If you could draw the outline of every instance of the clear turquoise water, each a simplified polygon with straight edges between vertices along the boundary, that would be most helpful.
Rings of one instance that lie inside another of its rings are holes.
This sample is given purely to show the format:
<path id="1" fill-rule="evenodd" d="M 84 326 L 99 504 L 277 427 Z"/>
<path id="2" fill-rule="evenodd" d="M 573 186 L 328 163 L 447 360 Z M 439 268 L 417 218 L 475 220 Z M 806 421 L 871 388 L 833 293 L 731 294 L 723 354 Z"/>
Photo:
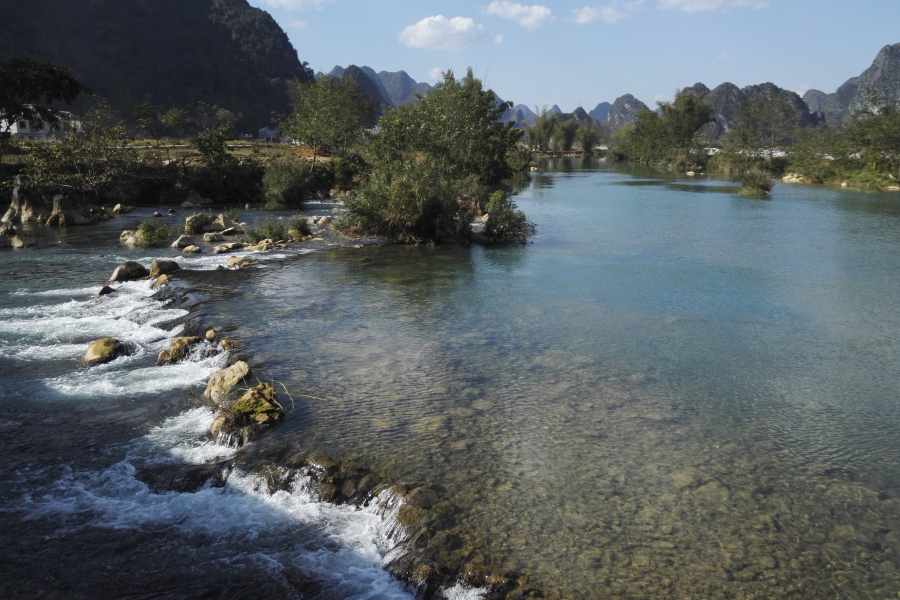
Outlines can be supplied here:
<path id="1" fill-rule="evenodd" d="M 898 326 L 900 322 L 900 197 L 779 184 L 768 201 L 741 198 L 730 183 L 704 178 L 670 178 L 593 161 L 559 161 L 519 185 L 518 205 L 539 225 L 539 236 L 525 247 L 473 249 L 384 247 L 333 249 L 287 258 L 234 277 L 186 276 L 198 304 L 193 314 L 239 337 L 255 371 L 283 382 L 294 396 L 287 422 L 259 445 L 266 450 L 310 449 L 364 462 L 392 478 L 423 479 L 443 485 L 461 512 L 457 527 L 473 562 L 500 566 L 548 593 L 564 597 L 731 598 L 888 598 L 900 593 L 900 424 Z M 160 422 L 156 415 L 141 417 L 148 426 Z"/>

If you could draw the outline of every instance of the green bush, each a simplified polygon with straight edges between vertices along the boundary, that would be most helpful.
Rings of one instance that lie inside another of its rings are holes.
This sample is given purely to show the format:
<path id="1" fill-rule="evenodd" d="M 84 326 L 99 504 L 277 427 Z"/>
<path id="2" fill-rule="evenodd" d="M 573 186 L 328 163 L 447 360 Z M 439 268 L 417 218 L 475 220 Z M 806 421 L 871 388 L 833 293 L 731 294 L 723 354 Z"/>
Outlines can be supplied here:
<path id="1" fill-rule="evenodd" d="M 283 222 L 276 219 L 266 219 L 257 229 L 247 229 L 242 237 L 242 241 L 255 244 L 265 239 L 269 239 L 273 241 L 283 240 L 287 230 Z"/>
<path id="2" fill-rule="evenodd" d="M 166 245 L 170 239 L 178 234 L 176 230 L 158 219 L 149 219 L 141 222 L 135 235 L 135 244 L 142 247 L 158 247 Z"/>
<path id="3" fill-rule="evenodd" d="M 509 194 L 503 191 L 496 191 L 490 195 L 485 208 L 489 216 L 485 225 L 484 234 L 487 239 L 494 243 L 525 243 L 528 237 L 536 234 L 536 226 L 528 220 L 524 212 L 519 210 Z"/>
<path id="4" fill-rule="evenodd" d="M 524 171 L 533 165 L 533 159 L 532 150 L 523 146 L 519 145 L 509 150 L 507 157 L 507 163 L 512 171 L 517 172 Z"/>
<path id="5" fill-rule="evenodd" d="M 236 161 L 223 166 L 202 166 L 190 170 L 187 175 L 193 184 L 192 188 L 202 196 L 213 199 L 223 204 L 241 206 L 247 203 L 255 203 L 260 201 L 262 197 L 262 182 L 264 171 L 260 165 L 251 159 L 243 162 Z"/>
<path id="6" fill-rule="evenodd" d="M 288 207 L 293 208 L 299 208 L 302 204 L 304 199 L 310 196 L 315 190 L 316 182 L 310 165 L 304 161 L 284 159 L 270 163 L 263 178 L 263 184 L 267 208 L 271 209 Z"/>
<path id="7" fill-rule="evenodd" d="M 757 197 L 765 197 L 774 185 L 774 181 L 771 176 L 767 171 L 759 169 L 752 169 L 739 174 L 735 180 L 742 184 L 739 193 L 744 196 Z"/>
<path id="8" fill-rule="evenodd" d="M 296 232 L 301 237 L 308 236 L 312 234 L 309 224 L 306 218 L 302 217 L 295 217 L 290 222 L 287 228 L 288 232 Z"/>

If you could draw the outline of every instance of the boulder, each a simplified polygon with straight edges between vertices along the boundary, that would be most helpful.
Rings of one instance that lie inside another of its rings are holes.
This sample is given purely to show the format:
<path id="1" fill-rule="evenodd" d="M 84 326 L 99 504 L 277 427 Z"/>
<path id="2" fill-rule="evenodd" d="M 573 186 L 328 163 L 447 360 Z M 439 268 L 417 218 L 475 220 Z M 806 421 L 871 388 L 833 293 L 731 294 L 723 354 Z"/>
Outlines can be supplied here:
<path id="1" fill-rule="evenodd" d="M 167 284 L 170 280 L 169 275 L 163 274 L 156 278 L 151 285 L 151 289 L 156 289 L 163 285 Z"/>
<path id="2" fill-rule="evenodd" d="M 149 275 L 154 278 L 164 274 L 172 273 L 181 269 L 177 262 L 169 260 L 159 259 L 154 259 L 152 263 Z"/>
<path id="3" fill-rule="evenodd" d="M 127 206 L 122 204 L 118 204 L 114 206 L 111 212 L 116 215 L 121 215 L 126 214 L 132 211 L 134 207 Z"/>
<path id="4" fill-rule="evenodd" d="M 109 280 L 110 283 L 115 282 L 120 282 L 136 280 L 149 276 L 151 272 L 138 263 L 133 261 L 127 261 L 116 268 Z"/>
<path id="5" fill-rule="evenodd" d="M 14 181 L 11 205 L 0 221 L 12 223 L 44 222 L 51 212 L 42 196 L 33 188 L 27 185 L 27 180 L 21 175 L 17 175 Z"/>
<path id="6" fill-rule="evenodd" d="M 117 340 L 113 338 L 102 338 L 91 343 L 86 352 L 83 358 L 83 363 L 87 366 L 108 363 L 125 354 L 125 347 Z"/>
<path id="7" fill-rule="evenodd" d="M 205 337 L 205 339 L 210 342 L 214 341 L 216 337 L 216 333 L 214 329 L 210 329 L 206 332 Z"/>
<path id="8" fill-rule="evenodd" d="M 168 214 L 176 214 L 176 210 L 174 209 L 168 209 Z"/>
<path id="9" fill-rule="evenodd" d="M 124 230 L 120 235 L 120 243 L 129 244 L 134 244 L 135 240 L 136 232 L 132 230 Z"/>
<path id="10" fill-rule="evenodd" d="M 107 295 L 115 293 L 117 290 L 107 285 L 104 285 L 93 297 L 98 297 Z"/>
<path id="11" fill-rule="evenodd" d="M 169 358 L 169 362 L 176 362 L 186 357 L 191 347 L 201 342 L 201 339 L 196 336 L 185 336 L 183 337 L 174 338 L 169 340 L 169 349 L 168 354 Z"/>
<path id="12" fill-rule="evenodd" d="M 185 223 L 185 233 L 192 234 L 202 233 L 207 225 L 213 222 L 214 218 L 210 215 L 205 213 L 195 213 L 195 214 L 188 216 Z"/>
<path id="13" fill-rule="evenodd" d="M 198 208 L 199 206 L 194 204 L 190 202 L 185 201 L 179 206 L 182 208 Z"/>
<path id="14" fill-rule="evenodd" d="M 217 403 L 225 399 L 229 392 L 237 385 L 248 377 L 251 372 L 247 363 L 243 361 L 238 361 L 232 365 L 213 374 L 210 378 L 204 396 L 206 399 Z"/>
<path id="15" fill-rule="evenodd" d="M 217 246 L 213 249 L 215 254 L 219 254 L 238 249 L 243 248 L 243 244 L 238 242 L 234 242 L 232 243 L 228 243 Z"/>
<path id="16" fill-rule="evenodd" d="M 0 236 L 4 236 L 11 237 L 16 235 L 17 233 L 15 226 L 11 222 L 5 221 L 0 223 Z"/>
<path id="17" fill-rule="evenodd" d="M 158 212 L 154 212 L 153 215 L 155 217 L 161 217 L 163 216 L 160 212 L 156 211 Z"/>
<path id="18" fill-rule="evenodd" d="M 53 197 L 53 210 L 45 224 L 49 226 L 72 226 L 88 224 L 90 221 L 77 211 L 73 206 L 70 198 L 62 195 L 57 195 Z"/>
<path id="19" fill-rule="evenodd" d="M 207 243 L 211 243 L 224 241 L 225 239 L 223 235 L 218 233 L 205 233 L 203 237 L 203 241 Z"/>
<path id="20" fill-rule="evenodd" d="M 195 243 L 194 239 L 186 235 L 182 235 L 176 240 L 170 246 L 175 249 L 182 249 L 194 245 Z"/>
<path id="21" fill-rule="evenodd" d="M 226 264 L 229 268 L 239 269 L 255 264 L 244 257 L 236 257 L 232 256 L 227 259 Z"/>
<path id="22" fill-rule="evenodd" d="M 234 227 L 235 223 L 228 217 L 221 213 L 215 220 L 204 225 L 203 231 L 210 232 L 220 232 Z"/>
<path id="23" fill-rule="evenodd" d="M 231 227 L 222 231 L 220 235 L 227 236 L 235 236 L 244 233 L 243 230 L 236 227 Z"/>
<path id="24" fill-rule="evenodd" d="M 329 225 L 333 223 L 333 219 L 330 217 L 326 216 L 319 219 L 320 220 L 316 223 L 321 226 L 325 226 Z"/>
<path id="25" fill-rule="evenodd" d="M 191 245 L 183 249 L 182 252 L 186 254 L 198 253 L 202 253 L 202 249 L 195 245 Z"/>
<path id="26" fill-rule="evenodd" d="M 219 414 L 210 428 L 210 435 L 215 439 L 224 434 L 233 434 L 240 431 L 239 446 L 259 435 L 261 430 L 276 424 L 284 418 L 283 410 L 277 400 L 277 395 L 273 387 L 268 384 L 262 383 L 257 386 L 248 390 L 232 405 L 225 411 Z"/>

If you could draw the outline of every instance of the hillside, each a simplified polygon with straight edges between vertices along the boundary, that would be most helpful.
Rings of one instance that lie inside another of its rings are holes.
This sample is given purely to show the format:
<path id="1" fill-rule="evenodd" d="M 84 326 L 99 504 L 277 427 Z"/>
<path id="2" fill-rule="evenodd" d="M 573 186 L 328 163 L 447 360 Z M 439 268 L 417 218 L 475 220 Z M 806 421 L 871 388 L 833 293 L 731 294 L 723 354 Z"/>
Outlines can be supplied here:
<path id="1" fill-rule="evenodd" d="M 817 112 L 830 123 L 839 123 L 852 113 L 866 104 L 868 91 L 872 89 L 881 103 L 900 98 L 900 43 L 886 46 L 881 49 L 870 67 L 859 76 L 851 78 L 830 95 L 818 90 L 807 90 L 804 98 L 812 111 Z"/>
<path id="2" fill-rule="evenodd" d="M 607 120 L 607 124 L 612 130 L 616 130 L 635 121 L 637 113 L 641 110 L 648 110 L 648 106 L 630 94 L 626 94 L 616 99 L 609 109 Z"/>
<path id="3" fill-rule="evenodd" d="M 385 102 L 391 106 L 398 106 L 416 101 L 416 94 L 424 96 L 432 91 L 432 85 L 417 82 L 404 71 L 392 72 L 383 71 L 376 73 L 371 67 L 363 66 L 358 69 L 361 69 L 378 89 L 381 96 Z M 341 76 L 346 72 L 342 66 L 336 66 L 327 74 L 334 77 Z M 315 77 L 321 77 L 323 73 L 318 73 Z"/>
<path id="4" fill-rule="evenodd" d="M 68 65 L 82 82 L 91 87 L 123 116 L 134 106 L 146 99 L 164 108 L 176 107 L 191 108 L 199 101 L 218 105 L 244 116 L 237 126 L 247 132 L 275 122 L 272 114 L 283 114 L 289 109 L 285 83 L 291 80 L 310 81 L 311 75 L 305 70 L 286 34 L 266 11 L 251 7 L 246 0 L 69 0 L 0 0 L 4 19 L 3 34 L 0 38 L 0 60 L 16 57 L 28 57 Z"/>

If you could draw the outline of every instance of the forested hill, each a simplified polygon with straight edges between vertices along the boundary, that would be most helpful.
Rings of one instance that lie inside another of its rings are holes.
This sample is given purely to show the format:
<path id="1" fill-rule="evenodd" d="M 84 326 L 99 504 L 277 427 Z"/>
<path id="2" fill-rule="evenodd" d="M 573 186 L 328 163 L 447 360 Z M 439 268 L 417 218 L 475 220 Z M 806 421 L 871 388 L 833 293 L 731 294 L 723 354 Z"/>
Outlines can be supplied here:
<path id="1" fill-rule="evenodd" d="M 0 60 L 16 57 L 31 57 L 70 66 L 76 76 L 108 101 L 120 113 L 125 116 L 133 106 L 148 99 L 163 109 L 178 107 L 189 109 L 201 100 L 244 115 L 237 127 L 248 132 L 275 122 L 273 115 L 288 111 L 287 80 L 311 80 L 284 31 L 267 12 L 250 6 L 246 0 L 0 0 L 0 12 L 3 16 L 3 32 L 0 36 Z"/>

